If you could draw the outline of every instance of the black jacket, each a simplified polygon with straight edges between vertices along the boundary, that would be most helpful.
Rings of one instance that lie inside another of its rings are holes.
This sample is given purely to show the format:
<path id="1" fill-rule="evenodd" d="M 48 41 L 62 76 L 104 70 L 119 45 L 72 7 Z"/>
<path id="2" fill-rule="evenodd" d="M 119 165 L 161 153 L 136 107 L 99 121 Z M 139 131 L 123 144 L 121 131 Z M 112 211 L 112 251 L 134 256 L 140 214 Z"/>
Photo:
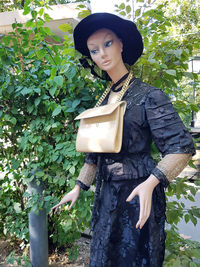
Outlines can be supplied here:
<path id="1" fill-rule="evenodd" d="M 194 154 L 195 152 L 193 141 L 190 134 L 182 122 L 179 116 L 173 107 L 172 103 L 163 91 L 140 81 L 140 79 L 136 79 L 126 92 L 123 98 L 127 103 L 127 107 L 124 118 L 124 123 L 122 147 L 121 151 L 115 154 L 111 153 L 87 153 L 85 159 L 85 163 L 90 163 L 97 164 L 97 157 L 100 156 L 101 160 L 100 172 L 104 180 L 118 180 L 135 179 L 147 177 L 152 173 L 161 180 L 165 180 L 165 175 L 156 168 L 156 163 L 151 156 L 151 145 L 153 140 L 163 157 L 167 154 L 178 153 Z M 102 104 L 107 104 L 108 95 Z"/>

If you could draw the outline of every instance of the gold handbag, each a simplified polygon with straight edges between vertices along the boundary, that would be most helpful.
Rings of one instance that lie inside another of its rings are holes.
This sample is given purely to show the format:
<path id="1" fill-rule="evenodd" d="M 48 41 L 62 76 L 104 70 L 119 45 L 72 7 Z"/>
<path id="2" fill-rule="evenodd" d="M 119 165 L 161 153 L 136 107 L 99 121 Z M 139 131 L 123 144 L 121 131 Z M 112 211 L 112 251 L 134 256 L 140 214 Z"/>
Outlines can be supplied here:
<path id="1" fill-rule="evenodd" d="M 116 103 L 109 104 L 101 106 L 100 105 L 110 91 L 111 86 L 108 87 L 94 108 L 86 110 L 76 117 L 75 120 L 80 120 L 80 124 L 77 135 L 76 142 L 76 150 L 80 152 L 91 152 L 116 153 L 120 152 L 122 143 L 123 129 L 123 121 L 124 115 L 126 108 L 126 102 L 121 100 L 124 94 L 127 89 L 131 79 L 132 79 L 133 75 L 134 74 L 130 73 L 125 82 L 121 91 L 120 92 Z"/>

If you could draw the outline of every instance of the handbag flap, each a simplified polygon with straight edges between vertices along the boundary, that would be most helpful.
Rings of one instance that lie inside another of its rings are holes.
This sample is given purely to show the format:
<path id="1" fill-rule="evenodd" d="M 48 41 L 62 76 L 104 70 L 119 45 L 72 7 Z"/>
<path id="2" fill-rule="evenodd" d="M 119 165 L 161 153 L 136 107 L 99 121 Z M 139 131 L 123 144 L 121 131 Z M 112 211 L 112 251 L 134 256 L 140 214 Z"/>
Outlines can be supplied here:
<path id="1" fill-rule="evenodd" d="M 111 114 L 118 106 L 122 105 L 124 107 L 124 111 L 125 113 L 126 103 L 125 101 L 121 101 L 119 102 L 113 103 L 101 106 L 88 109 L 84 111 L 75 118 L 75 120 L 84 119 L 89 118 L 102 116 Z"/>

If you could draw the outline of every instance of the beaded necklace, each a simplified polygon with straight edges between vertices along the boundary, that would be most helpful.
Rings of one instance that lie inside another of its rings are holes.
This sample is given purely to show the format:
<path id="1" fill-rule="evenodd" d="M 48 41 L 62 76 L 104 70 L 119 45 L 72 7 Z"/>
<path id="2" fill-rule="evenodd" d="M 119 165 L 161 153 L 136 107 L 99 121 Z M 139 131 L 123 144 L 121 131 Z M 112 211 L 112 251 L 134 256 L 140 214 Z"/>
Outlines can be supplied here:
<path id="1" fill-rule="evenodd" d="M 128 77 L 129 73 L 126 73 L 122 78 L 112 85 L 111 90 L 112 91 L 114 91 L 115 92 L 117 87 Z"/>
<path id="2" fill-rule="evenodd" d="M 130 82 L 133 77 L 133 73 L 131 72 L 129 73 L 127 78 L 123 76 L 117 83 L 114 84 L 120 84 L 119 81 L 121 82 L 120 80 L 123 79 L 124 77 L 124 79 L 126 78 L 126 79 L 121 90 L 118 95 L 116 102 L 122 101 L 121 100 L 124 94 L 128 88 Z M 96 104 L 95 107 L 99 107 L 106 97 L 110 91 L 113 85 L 113 83 L 111 83 L 106 89 Z"/>

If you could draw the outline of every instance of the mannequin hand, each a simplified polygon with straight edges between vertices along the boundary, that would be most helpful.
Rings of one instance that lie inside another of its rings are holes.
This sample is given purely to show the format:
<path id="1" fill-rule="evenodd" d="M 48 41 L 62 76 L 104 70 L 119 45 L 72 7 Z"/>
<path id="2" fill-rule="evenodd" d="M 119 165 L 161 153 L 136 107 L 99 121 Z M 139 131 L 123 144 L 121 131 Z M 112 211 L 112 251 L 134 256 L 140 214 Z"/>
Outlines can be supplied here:
<path id="1" fill-rule="evenodd" d="M 159 182 L 159 181 L 155 176 L 151 175 L 147 180 L 137 186 L 128 197 L 126 200 L 127 202 L 131 201 L 137 194 L 139 196 L 140 208 L 139 220 L 138 221 L 136 225 L 136 229 L 137 228 L 139 227 L 141 230 L 142 228 L 149 217 L 151 209 L 152 198 L 152 194 L 155 187 Z"/>
<path id="2" fill-rule="evenodd" d="M 80 187 L 79 185 L 75 185 L 75 187 L 68 193 L 64 196 L 58 204 L 53 207 L 52 207 L 51 211 L 52 210 L 56 209 L 55 210 L 57 213 L 58 208 L 62 205 L 70 201 L 71 201 L 71 203 L 68 209 L 69 210 L 70 210 L 77 200 L 79 196 L 80 192 Z"/>

